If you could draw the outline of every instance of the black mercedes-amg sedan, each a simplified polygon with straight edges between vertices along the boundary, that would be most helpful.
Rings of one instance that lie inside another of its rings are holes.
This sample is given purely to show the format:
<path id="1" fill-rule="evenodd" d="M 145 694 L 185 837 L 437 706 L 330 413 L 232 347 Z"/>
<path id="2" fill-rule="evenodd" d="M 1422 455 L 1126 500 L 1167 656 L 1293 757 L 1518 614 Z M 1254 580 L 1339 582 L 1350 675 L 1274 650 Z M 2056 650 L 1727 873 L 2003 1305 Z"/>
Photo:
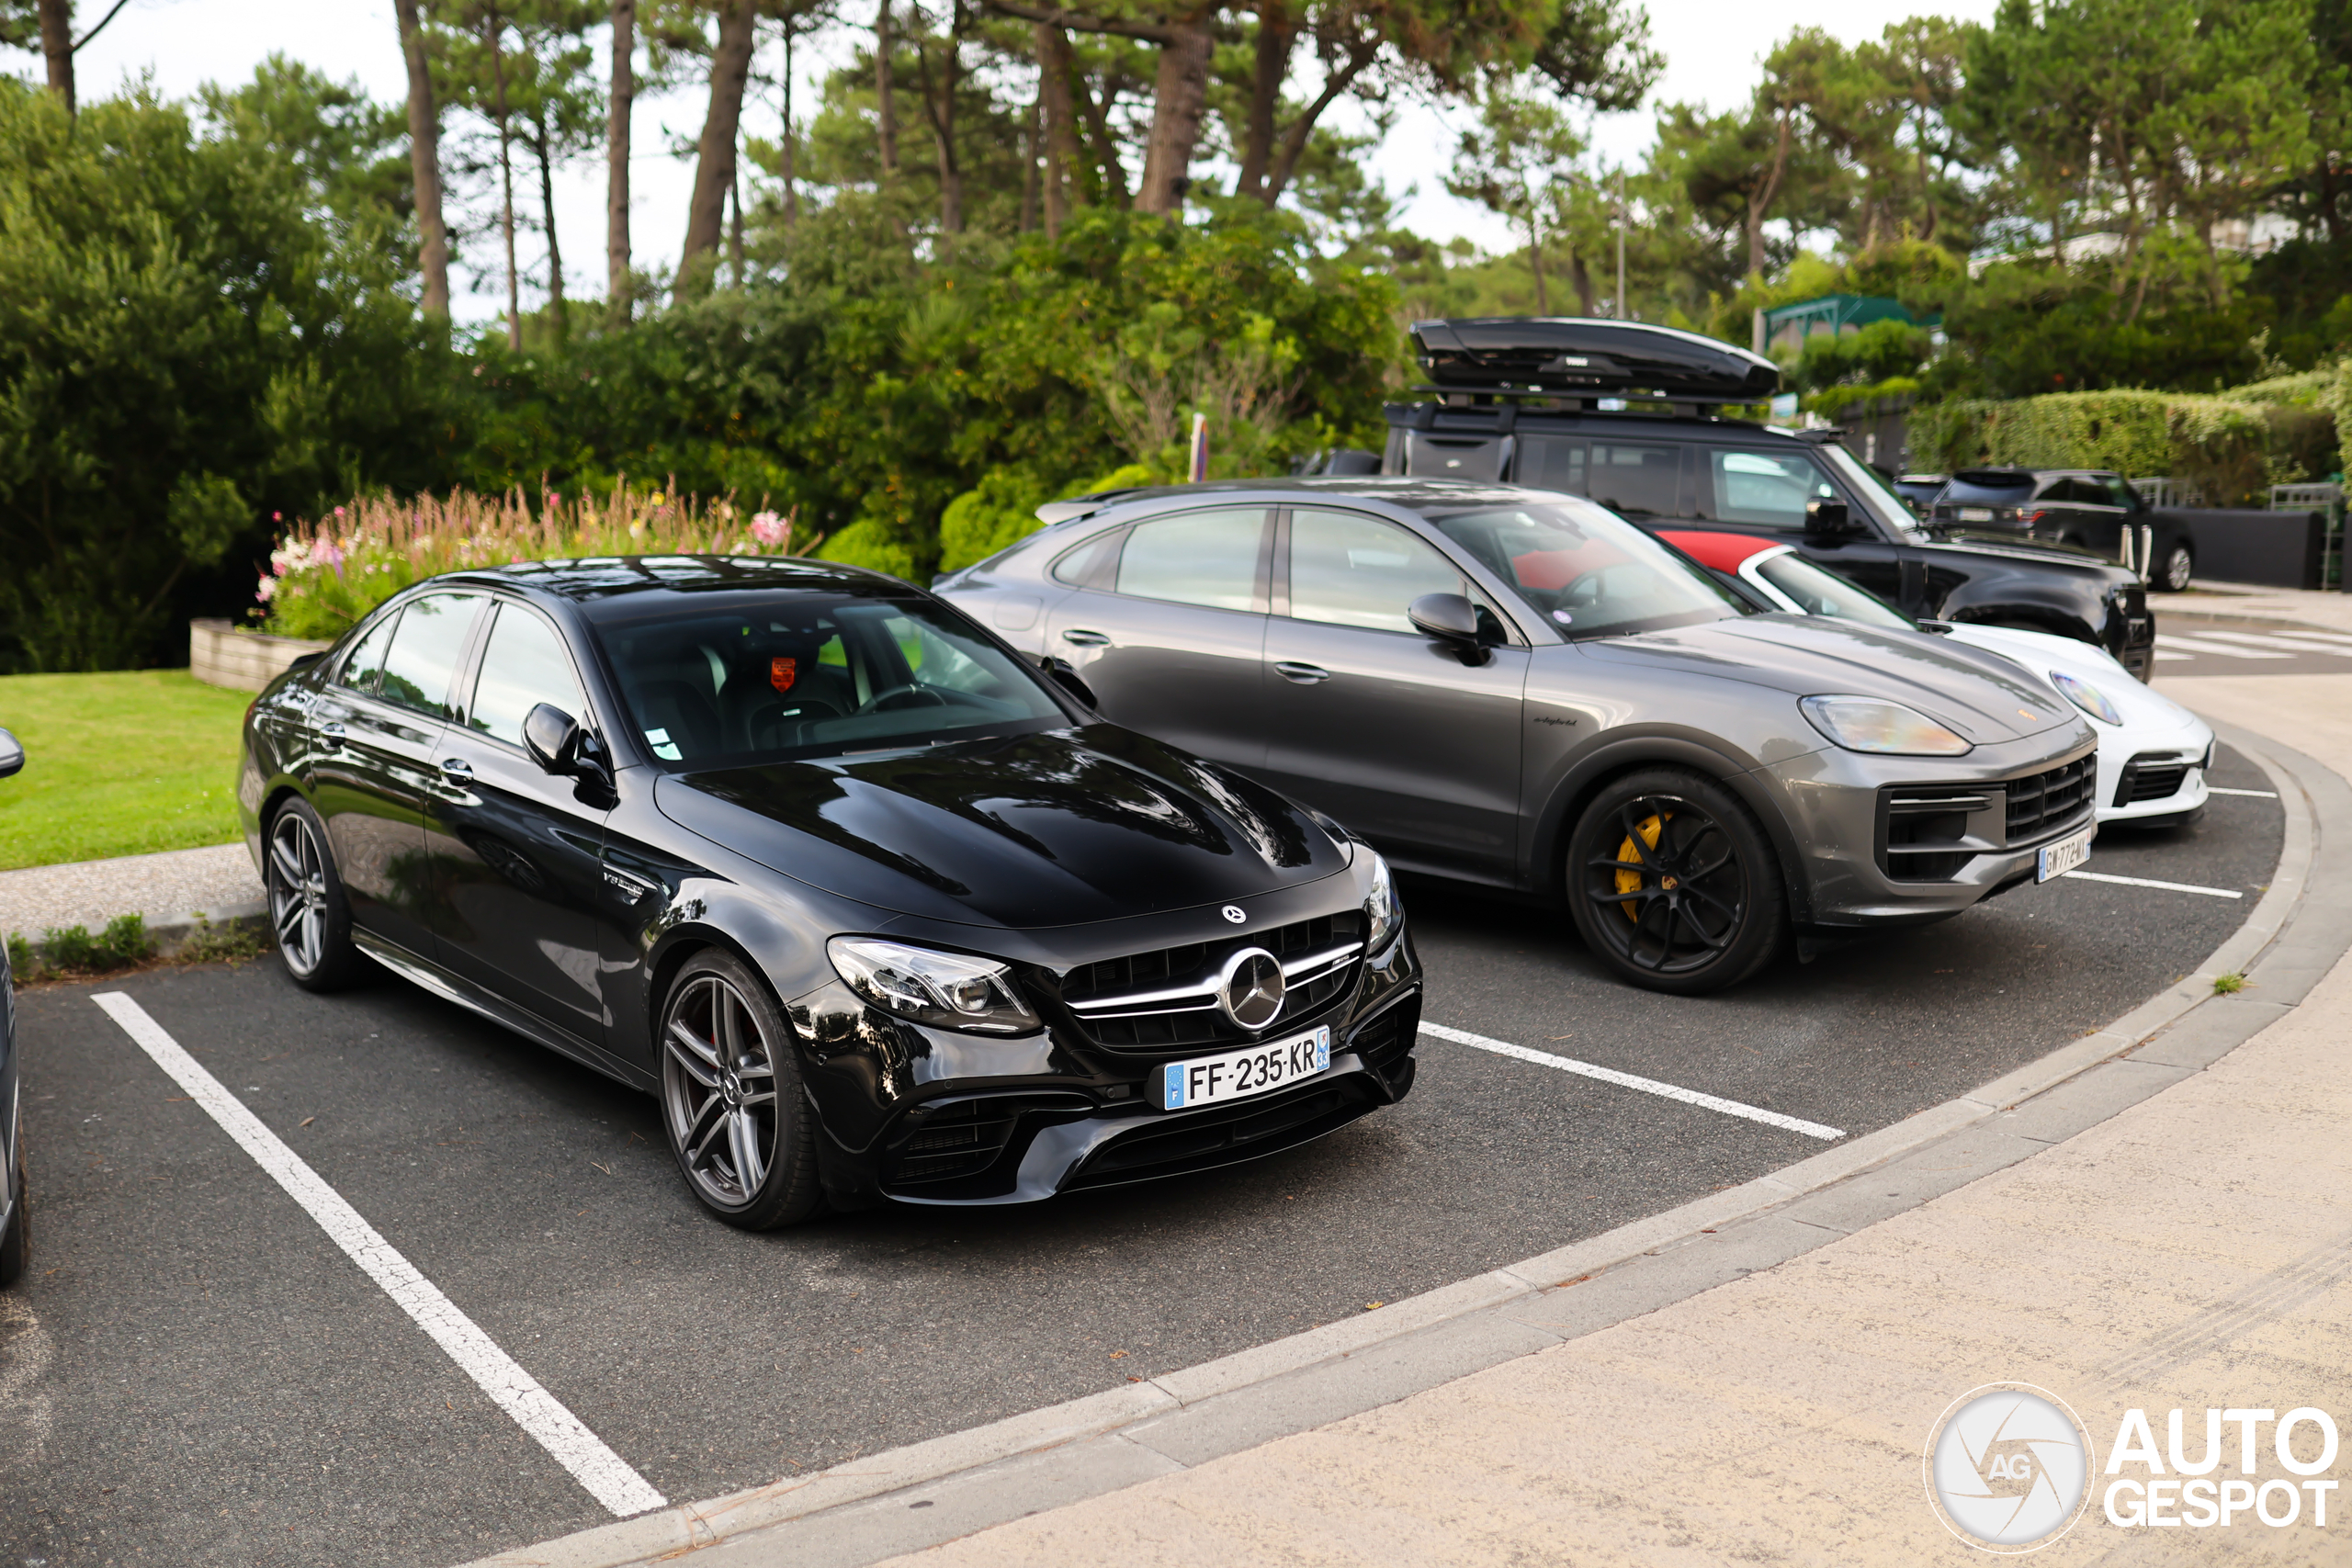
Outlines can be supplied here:
<path id="1" fill-rule="evenodd" d="M 261 694 L 245 724 L 239 803 L 290 977 L 312 990 L 340 987 L 370 961 L 658 1099 L 671 1146 L 695 1196 L 723 1221 L 756 1229 L 877 1202 L 997 1204 L 1207 1168 L 1302 1144 L 1402 1097 L 1413 1083 L 1420 976 L 1387 865 L 1367 844 L 1258 782 L 1102 720 L 1074 674 L 1041 671 L 940 600 L 889 577 L 810 561 L 754 558 L 653 558 L 527 564 L 437 578 L 407 590 Z"/>

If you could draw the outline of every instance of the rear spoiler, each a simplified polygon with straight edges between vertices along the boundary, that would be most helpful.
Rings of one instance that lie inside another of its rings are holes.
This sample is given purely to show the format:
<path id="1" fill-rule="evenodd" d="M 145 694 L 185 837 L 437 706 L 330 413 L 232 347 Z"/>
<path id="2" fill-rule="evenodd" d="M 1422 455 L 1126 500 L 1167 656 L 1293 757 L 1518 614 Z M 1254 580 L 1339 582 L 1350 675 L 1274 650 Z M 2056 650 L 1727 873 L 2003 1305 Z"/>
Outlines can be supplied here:
<path id="1" fill-rule="evenodd" d="M 1046 502 L 1036 508 L 1034 514 L 1042 523 L 1049 526 L 1086 516 L 1124 496 L 1136 493 L 1144 487 L 1123 487 Z"/>

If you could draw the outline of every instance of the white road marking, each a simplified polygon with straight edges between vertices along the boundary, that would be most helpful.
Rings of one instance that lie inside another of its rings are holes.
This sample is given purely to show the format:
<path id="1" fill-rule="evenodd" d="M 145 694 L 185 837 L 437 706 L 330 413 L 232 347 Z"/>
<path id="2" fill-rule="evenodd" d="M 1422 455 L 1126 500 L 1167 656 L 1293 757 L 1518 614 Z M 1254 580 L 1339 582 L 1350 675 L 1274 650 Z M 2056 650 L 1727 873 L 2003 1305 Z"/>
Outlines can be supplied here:
<path id="1" fill-rule="evenodd" d="M 2208 785 L 2208 793 L 2213 795 L 2268 799 L 2275 799 L 2278 798 L 2275 792 L 2230 788 Z"/>
<path id="2" fill-rule="evenodd" d="M 501 1348 L 367 1223 L 352 1206 L 153 1021 L 135 1000 L 124 993 L 101 993 L 92 998 L 314 1219 L 340 1248 L 374 1280 L 515 1421 L 614 1515 L 624 1517 L 665 1506 L 665 1498 Z"/>
<path id="3" fill-rule="evenodd" d="M 2157 649 L 2241 659 L 2286 659 L 2293 656 L 2288 653 L 2243 648 L 2225 643 L 2208 642 L 2181 637 L 2171 634 L 2160 634 L 2156 640 Z"/>
<path id="4" fill-rule="evenodd" d="M 1419 1024 L 1419 1032 L 1445 1040 L 1777 1127 L 1826 1141 L 1839 1139 L 1847 1135 L 1839 1129 L 1577 1060 L 1424 1021 Z"/>
<path id="5" fill-rule="evenodd" d="M 2194 656 L 2186 653 L 2175 652 L 2158 649 L 2154 652 L 2153 657 L 2155 660 L 2162 661 L 2169 660 L 2190 661 Z"/>
<path id="6" fill-rule="evenodd" d="M 2335 646 L 2331 642 L 2278 634 L 2253 634 L 2220 631 L 2206 631 L 2199 634 L 2202 637 L 2263 649 L 2282 649 L 2299 652 L 2316 653 L 2335 657 L 2352 657 L 2352 650 Z"/>
<path id="7" fill-rule="evenodd" d="M 2174 891 L 2240 900 L 2244 895 L 2239 891 L 2165 881 L 2136 878 L 2077 870 L 2060 874 L 2064 876 L 2121 886 Z"/>

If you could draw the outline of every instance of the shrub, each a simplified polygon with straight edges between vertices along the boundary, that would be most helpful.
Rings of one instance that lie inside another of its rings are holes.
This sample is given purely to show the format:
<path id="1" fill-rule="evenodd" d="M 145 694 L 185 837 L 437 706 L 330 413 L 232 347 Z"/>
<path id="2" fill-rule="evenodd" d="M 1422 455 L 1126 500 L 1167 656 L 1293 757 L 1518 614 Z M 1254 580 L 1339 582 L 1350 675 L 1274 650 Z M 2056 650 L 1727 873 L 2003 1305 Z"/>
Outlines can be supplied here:
<path id="1" fill-rule="evenodd" d="M 2054 394 L 2014 400 L 1957 400 L 1918 409 L 1911 415 L 1910 431 L 1915 463 L 1943 471 L 1980 466 L 2106 468 L 2132 477 L 2167 475 L 2193 483 L 2215 506 L 2254 504 L 2270 483 L 2301 478 L 2327 455 L 2326 414 L 2314 409 L 2221 397 L 2136 390 Z"/>
<path id="2" fill-rule="evenodd" d="M 332 639 L 402 588 L 445 571 L 537 559 L 692 554 L 779 555 L 789 553 L 794 519 L 765 510 L 745 513 L 729 497 L 717 500 L 631 491 L 624 479 L 603 499 L 545 493 L 535 513 L 519 493 L 492 498 L 460 490 L 443 499 L 359 498 L 325 519 L 296 523 L 271 553 L 271 573 L 260 579 L 256 597 L 267 606 L 267 629 L 289 637 Z"/>
<path id="3" fill-rule="evenodd" d="M 150 956 L 153 948 L 141 915 L 130 914 L 112 919 L 99 935 L 93 937 L 85 927 L 47 928 L 42 942 L 47 962 L 45 966 L 32 965 L 30 951 L 25 951 L 28 973 L 96 974 L 129 967 Z M 17 939 L 11 939 L 12 968 L 21 945 Z"/>

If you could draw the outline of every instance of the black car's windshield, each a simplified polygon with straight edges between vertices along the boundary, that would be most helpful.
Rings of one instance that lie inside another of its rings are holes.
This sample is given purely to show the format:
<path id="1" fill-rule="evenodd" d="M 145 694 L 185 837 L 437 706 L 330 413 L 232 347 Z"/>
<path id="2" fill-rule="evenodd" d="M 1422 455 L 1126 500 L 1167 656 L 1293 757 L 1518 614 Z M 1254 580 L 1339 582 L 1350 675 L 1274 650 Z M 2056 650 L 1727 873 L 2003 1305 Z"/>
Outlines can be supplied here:
<path id="1" fill-rule="evenodd" d="M 743 592 L 640 614 L 605 612 L 594 625 L 633 724 L 656 759 L 680 769 L 820 757 L 1053 728 L 1071 721 L 1026 669 L 948 612 L 930 604 L 814 592 Z"/>
<path id="2" fill-rule="evenodd" d="M 1916 630 L 1915 622 L 1868 592 L 1794 552 L 1773 556 L 1754 566 L 1756 573 L 1810 615 L 1841 618 L 1893 629 Z"/>
<path id="3" fill-rule="evenodd" d="M 1430 521 L 1512 587 L 1524 603 L 1571 638 L 1630 634 L 1736 617 L 1749 612 L 1736 597 L 1647 536 L 1594 502 L 1573 497 L 1545 496 L 1507 505 L 1430 514 Z"/>

